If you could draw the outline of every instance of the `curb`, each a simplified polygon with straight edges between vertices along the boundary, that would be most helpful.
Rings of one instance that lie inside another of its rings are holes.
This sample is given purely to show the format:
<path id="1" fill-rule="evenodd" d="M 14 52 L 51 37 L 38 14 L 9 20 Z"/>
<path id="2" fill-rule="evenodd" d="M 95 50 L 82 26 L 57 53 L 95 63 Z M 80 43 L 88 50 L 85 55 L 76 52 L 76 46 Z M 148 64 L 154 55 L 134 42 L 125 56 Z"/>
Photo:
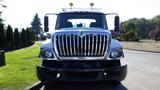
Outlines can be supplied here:
<path id="1" fill-rule="evenodd" d="M 123 48 L 126 50 L 138 51 L 145 52 L 156 53 L 160 53 L 160 50 L 159 52 L 157 51 L 153 51 L 141 50 L 133 49 Z"/>
<path id="2" fill-rule="evenodd" d="M 25 89 L 26 90 L 40 90 L 44 85 L 44 83 L 43 83 L 39 81 L 30 86 Z"/>

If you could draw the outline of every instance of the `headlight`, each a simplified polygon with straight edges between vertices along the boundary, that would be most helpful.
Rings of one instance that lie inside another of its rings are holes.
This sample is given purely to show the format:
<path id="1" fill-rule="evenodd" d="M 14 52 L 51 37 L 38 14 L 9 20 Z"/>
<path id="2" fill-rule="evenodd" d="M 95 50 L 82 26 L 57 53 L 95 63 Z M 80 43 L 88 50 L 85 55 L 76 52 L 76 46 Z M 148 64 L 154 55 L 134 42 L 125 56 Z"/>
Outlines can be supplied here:
<path id="1" fill-rule="evenodd" d="M 44 54 L 46 58 L 51 58 L 52 56 L 52 52 L 48 50 L 47 51 L 46 50 Z"/>
<path id="2" fill-rule="evenodd" d="M 116 50 L 111 52 L 111 57 L 115 58 L 119 56 L 118 50 L 117 52 Z"/>
<path id="3" fill-rule="evenodd" d="M 124 49 L 120 48 L 116 50 L 113 50 L 110 55 L 112 59 L 113 58 L 118 58 L 122 56 L 123 56 L 123 50 Z"/>

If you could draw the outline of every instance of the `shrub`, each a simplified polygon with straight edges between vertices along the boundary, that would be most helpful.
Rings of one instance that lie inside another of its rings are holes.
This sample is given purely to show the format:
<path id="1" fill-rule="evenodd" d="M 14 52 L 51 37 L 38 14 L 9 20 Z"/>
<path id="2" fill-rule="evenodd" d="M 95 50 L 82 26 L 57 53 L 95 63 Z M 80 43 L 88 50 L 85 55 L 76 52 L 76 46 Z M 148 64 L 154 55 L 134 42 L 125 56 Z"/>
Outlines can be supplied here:
<path id="1" fill-rule="evenodd" d="M 4 26 L 1 22 L 0 24 L 0 49 L 5 49 L 6 42 L 6 38 L 5 33 Z"/>
<path id="2" fill-rule="evenodd" d="M 15 42 L 15 46 L 16 48 L 20 48 L 21 46 L 21 39 L 20 34 L 17 27 L 16 29 L 15 27 L 14 36 Z"/>
<path id="3" fill-rule="evenodd" d="M 133 30 L 123 33 L 121 33 L 120 38 L 120 40 L 127 41 L 139 41 L 139 39 L 136 34 Z"/>
<path id="4" fill-rule="evenodd" d="M 27 46 L 27 42 L 28 42 L 25 29 L 22 29 L 21 36 L 22 46 L 24 46 L 22 47 Z"/>
<path id="5" fill-rule="evenodd" d="M 9 24 L 7 27 L 6 36 L 6 40 L 8 49 L 13 49 L 14 43 L 14 39 L 13 30 L 11 26 Z"/>

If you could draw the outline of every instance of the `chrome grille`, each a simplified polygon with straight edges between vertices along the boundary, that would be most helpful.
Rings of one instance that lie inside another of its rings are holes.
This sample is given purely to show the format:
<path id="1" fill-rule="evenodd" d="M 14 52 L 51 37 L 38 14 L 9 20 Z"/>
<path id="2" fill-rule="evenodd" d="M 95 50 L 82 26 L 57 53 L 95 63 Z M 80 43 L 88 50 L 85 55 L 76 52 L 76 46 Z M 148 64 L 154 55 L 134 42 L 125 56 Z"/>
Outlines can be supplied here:
<path id="1" fill-rule="evenodd" d="M 107 35 L 99 34 L 87 34 L 82 37 L 82 36 L 75 34 L 58 34 L 55 36 L 56 42 L 55 42 L 57 54 L 60 57 L 103 57 L 105 54 L 107 47 Z"/>

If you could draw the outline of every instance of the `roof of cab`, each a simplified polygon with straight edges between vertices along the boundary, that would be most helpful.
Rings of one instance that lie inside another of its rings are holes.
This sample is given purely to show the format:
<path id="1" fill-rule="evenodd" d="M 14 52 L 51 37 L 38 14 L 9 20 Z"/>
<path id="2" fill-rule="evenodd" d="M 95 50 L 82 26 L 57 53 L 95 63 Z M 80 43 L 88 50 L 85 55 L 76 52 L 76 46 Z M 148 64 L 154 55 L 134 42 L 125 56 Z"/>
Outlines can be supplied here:
<path id="1" fill-rule="evenodd" d="M 70 8 L 62 8 L 62 11 L 64 11 L 59 13 L 59 14 L 68 13 L 96 13 L 103 14 L 103 11 L 102 13 L 98 7 L 98 9 L 96 8 L 91 9 L 77 8 L 72 9 Z"/>

